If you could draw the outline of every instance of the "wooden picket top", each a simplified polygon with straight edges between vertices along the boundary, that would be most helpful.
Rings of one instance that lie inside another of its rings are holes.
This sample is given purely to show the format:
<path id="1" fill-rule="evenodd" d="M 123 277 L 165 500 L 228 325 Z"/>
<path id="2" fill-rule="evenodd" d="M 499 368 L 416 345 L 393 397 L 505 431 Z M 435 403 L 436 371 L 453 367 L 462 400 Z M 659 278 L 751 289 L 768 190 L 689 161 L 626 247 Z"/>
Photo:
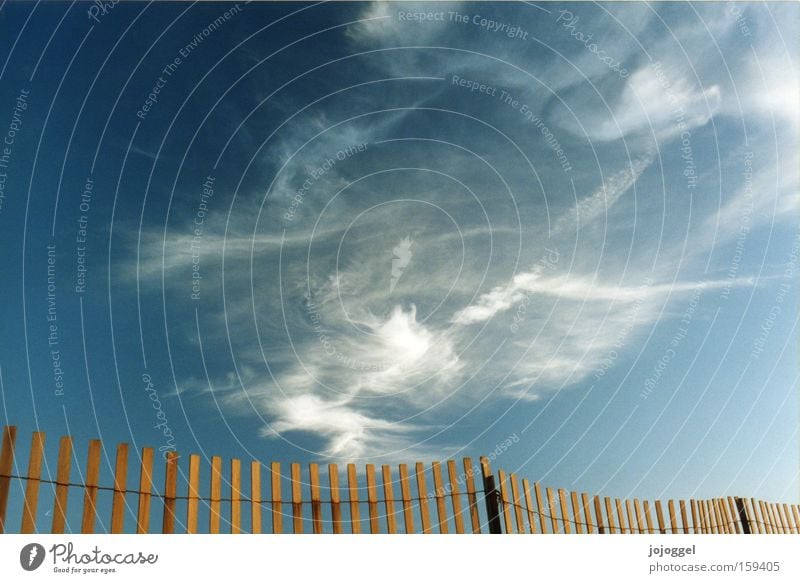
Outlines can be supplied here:
<path id="1" fill-rule="evenodd" d="M 348 486 L 350 510 L 351 534 L 358 534 L 361 532 L 360 521 L 360 516 L 358 495 L 357 476 L 355 464 L 347 464 Z"/>
<path id="2" fill-rule="evenodd" d="M 292 533 L 343 533 L 346 529 L 355 534 L 362 532 L 362 503 L 366 505 L 370 533 L 497 533 L 634 534 L 638 533 L 689 534 L 800 534 L 800 505 L 781 502 L 773 503 L 753 498 L 726 496 L 697 500 L 658 500 L 622 499 L 544 486 L 500 469 L 493 472 L 488 458 L 482 457 L 476 467 L 470 458 L 430 462 L 430 483 L 425 463 L 415 462 L 413 476 L 407 464 L 380 465 L 380 476 L 374 464 L 346 464 L 346 485 L 342 482 L 337 464 L 327 464 L 327 472 L 317 464 L 289 463 L 289 473 L 282 476 L 280 462 L 269 463 L 270 479 L 262 482 L 261 461 L 249 460 L 249 480 L 242 476 L 243 460 L 211 456 L 204 470 L 201 455 L 182 456 L 170 450 L 156 460 L 153 448 L 143 447 L 135 457 L 125 443 L 117 445 L 114 456 L 106 455 L 101 440 L 88 441 L 83 472 L 72 470 L 72 460 L 83 456 L 68 435 L 58 440 L 57 451 L 47 454 L 45 432 L 34 432 L 23 475 L 15 475 L 17 428 L 3 427 L 0 454 L 0 532 L 36 533 L 47 527 L 37 524 L 41 484 L 53 489 L 51 533 L 81 532 L 149 533 L 153 512 L 161 515 L 161 533 L 261 533 L 263 512 L 270 514 L 272 533 L 283 533 L 284 505 L 291 510 Z M 70 488 L 82 494 L 83 507 L 68 509 Z M 100 479 L 104 462 L 113 473 L 113 483 L 107 484 Z M 186 500 L 185 524 L 177 514 L 178 500 Z M 21 516 L 18 532 L 8 522 L 9 508 L 13 516 Z M 198 520 L 201 508 L 209 513 L 207 528 Z M 138 482 L 128 483 L 134 464 L 138 467 Z M 201 476 L 210 484 L 207 497 L 201 492 Z M 282 479 L 288 483 L 289 499 L 282 498 Z M 111 501 L 107 505 L 100 492 L 109 491 Z M 243 519 L 243 511 L 249 514 L 249 521 Z M 22 492 L 17 500 L 11 493 Z M 359 482 L 366 494 L 360 495 Z"/>
<path id="3" fill-rule="evenodd" d="M 112 504 L 111 529 L 112 534 L 124 533 L 125 503 L 125 497 L 127 489 L 128 444 L 118 444 L 116 454 L 115 463 L 114 486 Z M 63 508 L 66 509 L 66 495 L 68 487 L 63 487 L 65 492 L 64 495 Z M 62 483 L 68 483 L 68 478 L 69 466 L 67 466 L 66 473 L 66 479 Z M 59 465 L 61 462 L 61 452 L 59 452 Z M 56 518 L 56 511 L 54 508 L 54 522 Z M 63 533 L 63 521 L 60 525 Z M 71 442 L 69 448 L 71 451 Z"/>
<path id="4" fill-rule="evenodd" d="M 166 458 L 165 482 L 164 491 L 164 502 L 162 526 L 162 534 L 170 534 L 174 533 L 175 518 L 176 491 L 177 487 L 178 457 L 174 451 L 168 451 Z"/>
<path id="5" fill-rule="evenodd" d="M 149 526 L 149 519 L 151 499 L 152 477 L 152 472 L 154 453 L 153 449 L 145 447 L 142 451 L 141 457 L 138 505 L 137 518 L 137 534 L 144 534 L 148 532 Z"/>
<path id="6" fill-rule="evenodd" d="M 329 464 L 329 478 L 330 500 L 333 533 L 337 534 L 342 534 L 342 526 L 341 503 L 339 485 L 339 476 L 337 464 Z"/>
<path id="7" fill-rule="evenodd" d="M 319 473 L 318 464 L 313 463 L 309 465 L 309 471 L 311 495 L 312 515 L 312 526 L 314 534 L 320 534 L 323 532 L 322 527 L 322 507 L 320 490 Z"/>
<path id="8" fill-rule="evenodd" d="M 408 534 L 415 532 L 413 515 L 413 510 L 411 498 L 411 490 L 408 472 L 408 468 L 406 464 L 400 464 L 399 469 L 401 493 L 405 531 Z"/>
<path id="9" fill-rule="evenodd" d="M 250 506 L 251 508 L 251 525 L 252 533 L 259 534 L 262 532 L 262 517 L 261 478 L 261 466 L 260 462 L 253 460 L 251 464 L 250 482 L 251 496 Z"/>
<path id="10" fill-rule="evenodd" d="M 187 533 L 193 534 L 198 532 L 198 514 L 200 495 L 200 456 L 194 454 L 190 456 L 189 479 L 187 497 Z"/>
<path id="11" fill-rule="evenodd" d="M 55 496 L 51 532 L 55 534 L 64 534 L 66 525 L 66 513 L 68 498 L 72 452 L 72 441 L 70 437 L 66 436 L 61 438 L 58 456 Z M 112 513 L 112 533 L 122 532 L 114 529 L 115 520 L 121 520 L 113 511 L 119 512 L 115 491 L 115 504 Z M 127 463 L 127 445 L 121 444 L 118 449 L 117 463 L 119 468 L 120 460 L 120 451 L 124 445 L 125 457 L 125 463 Z M 0 520 L 0 532 L 2 532 L 2 520 Z"/>
<path id="12" fill-rule="evenodd" d="M 33 435 L 28 465 L 27 477 L 23 510 L 22 524 L 19 531 L 23 534 L 35 532 L 35 520 L 37 508 L 44 448 L 45 436 L 44 432 L 35 432 Z"/>
<path id="13" fill-rule="evenodd" d="M 615 506 L 618 518 L 619 519 L 620 533 L 624 534 L 628 533 L 622 506 L 622 502 L 619 498 L 615 498 Z"/>
<path id="14" fill-rule="evenodd" d="M 367 464 L 366 467 L 367 491 L 368 505 L 368 510 L 370 529 L 370 533 L 375 534 L 381 533 L 380 532 L 378 513 L 378 503 L 375 472 L 374 464 Z"/>
<path id="15" fill-rule="evenodd" d="M 303 534 L 302 498 L 302 482 L 301 477 L 300 464 L 296 463 L 292 463 L 290 467 L 291 469 L 291 486 L 292 504 L 293 532 L 296 534 Z"/>
<path id="16" fill-rule="evenodd" d="M 241 527 L 241 461 L 234 458 L 231 462 L 231 534 L 238 534 L 242 532 Z"/>
<path id="17" fill-rule="evenodd" d="M 221 492 L 222 470 L 221 471 L 222 461 L 220 456 L 212 456 L 211 471 L 210 506 L 209 523 L 209 533 L 216 534 L 220 532 L 221 510 Z"/>
<path id="18" fill-rule="evenodd" d="M 387 522 L 387 534 L 396 534 L 397 532 L 394 504 L 394 495 L 392 478 L 391 473 L 391 467 L 387 465 L 382 465 L 382 476 L 384 496 L 385 514 Z"/>
<path id="19" fill-rule="evenodd" d="M 282 531 L 282 516 L 281 495 L 280 466 L 279 462 L 272 462 L 270 467 L 271 469 L 271 482 L 272 502 L 271 506 L 272 514 L 272 534 L 280 534 Z"/>
<path id="20" fill-rule="evenodd" d="M 417 462 L 415 466 L 417 486 L 419 496 L 418 499 L 422 529 L 422 533 L 427 534 L 432 532 L 431 529 L 430 517 L 427 498 L 425 494 L 427 491 L 423 463 Z"/>

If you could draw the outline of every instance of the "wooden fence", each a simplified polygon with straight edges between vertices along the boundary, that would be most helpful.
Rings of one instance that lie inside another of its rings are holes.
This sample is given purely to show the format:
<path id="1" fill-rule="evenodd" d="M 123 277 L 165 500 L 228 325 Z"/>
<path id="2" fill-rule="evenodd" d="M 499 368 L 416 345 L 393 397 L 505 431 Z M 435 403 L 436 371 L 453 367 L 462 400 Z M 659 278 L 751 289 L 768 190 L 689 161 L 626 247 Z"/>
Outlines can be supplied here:
<path id="1" fill-rule="evenodd" d="M 54 480 L 45 458 L 45 433 L 33 433 L 26 474 L 15 470 L 16 427 L 4 427 L 0 457 L 0 533 L 11 530 L 10 493 L 19 490 L 16 508 L 20 533 L 46 532 L 48 526 L 52 533 L 242 532 L 303 533 L 593 533 L 616 534 L 661 533 L 800 533 L 800 506 L 770 503 L 750 498 L 728 497 L 703 500 L 654 501 L 626 500 L 548 488 L 499 470 L 493 474 L 488 457 L 473 465 L 471 458 L 443 463 L 399 465 L 395 474 L 390 466 L 366 465 L 362 474 L 354 464 L 346 464 L 343 477 L 337 464 L 329 464 L 322 478 L 319 464 L 310 463 L 305 472 L 296 462 L 283 467 L 276 461 L 265 467 L 258 461 L 251 461 L 243 481 L 242 461 L 233 458 L 224 468 L 222 458 L 213 456 L 201 482 L 201 456 L 188 455 L 188 468 L 180 466 L 180 455 L 167 451 L 164 462 L 156 464 L 154 449 L 145 446 L 136 460 L 138 479 L 130 488 L 128 444 L 118 444 L 113 462 L 99 440 L 90 440 L 83 472 L 78 466 L 79 481 L 72 482 L 73 441 L 69 436 L 60 438 Z M 38 521 L 41 502 L 48 502 L 49 523 Z M 108 471 L 110 485 L 101 486 L 102 471 Z M 110 508 L 110 515 L 99 511 Z"/>

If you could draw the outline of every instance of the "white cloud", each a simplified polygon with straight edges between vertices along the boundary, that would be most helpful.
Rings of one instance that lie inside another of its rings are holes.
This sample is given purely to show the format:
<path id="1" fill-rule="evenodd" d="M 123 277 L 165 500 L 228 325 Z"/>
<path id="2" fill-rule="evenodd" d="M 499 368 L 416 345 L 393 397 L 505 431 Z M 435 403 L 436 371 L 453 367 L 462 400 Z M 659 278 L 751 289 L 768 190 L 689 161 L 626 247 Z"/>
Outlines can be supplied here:
<path id="1" fill-rule="evenodd" d="M 601 105 L 598 99 L 586 99 L 572 108 L 577 121 L 563 109 L 558 109 L 554 115 L 561 125 L 576 135 L 582 136 L 584 131 L 590 140 L 601 142 L 617 140 L 632 135 L 654 135 L 657 140 L 667 140 L 679 134 L 685 129 L 690 130 L 705 125 L 720 108 L 722 97 L 721 87 L 715 84 L 705 87 L 699 87 L 681 72 L 679 68 L 660 63 L 656 65 L 645 65 L 634 71 L 626 81 L 620 95 L 609 103 L 610 111 Z M 581 91 L 589 91 L 588 87 L 581 87 Z"/>

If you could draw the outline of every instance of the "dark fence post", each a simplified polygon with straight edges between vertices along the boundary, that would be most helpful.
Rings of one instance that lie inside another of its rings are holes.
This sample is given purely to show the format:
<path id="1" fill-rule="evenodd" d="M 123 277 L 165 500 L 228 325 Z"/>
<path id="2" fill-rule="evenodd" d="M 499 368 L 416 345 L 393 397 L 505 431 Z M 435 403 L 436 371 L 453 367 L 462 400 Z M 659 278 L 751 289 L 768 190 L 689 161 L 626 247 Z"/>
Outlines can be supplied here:
<path id="1" fill-rule="evenodd" d="M 489 530 L 489 534 L 502 534 L 502 530 L 498 500 L 499 495 L 496 486 L 495 479 L 490 468 L 488 459 L 482 456 L 480 460 L 482 473 Z"/>
<path id="2" fill-rule="evenodd" d="M 745 534 L 752 534 L 744 503 L 740 497 L 735 497 L 735 502 L 740 521 L 742 525 L 744 535 Z"/>

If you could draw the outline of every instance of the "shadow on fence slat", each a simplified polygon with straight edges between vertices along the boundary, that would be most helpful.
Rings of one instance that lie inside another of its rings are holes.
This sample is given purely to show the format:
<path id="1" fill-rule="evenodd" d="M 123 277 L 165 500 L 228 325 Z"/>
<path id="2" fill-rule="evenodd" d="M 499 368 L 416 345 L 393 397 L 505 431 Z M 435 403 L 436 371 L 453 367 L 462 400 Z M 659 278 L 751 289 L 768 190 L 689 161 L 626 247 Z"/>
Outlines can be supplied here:
<path id="1" fill-rule="evenodd" d="M 74 445 L 70 436 L 59 439 L 55 479 L 42 475 L 46 442 L 44 432 L 33 433 L 25 475 L 14 475 L 17 428 L 3 427 L 0 454 L 0 532 L 14 532 L 7 517 L 10 504 L 19 512 L 19 533 L 45 532 L 37 526 L 40 486 L 44 483 L 53 495 L 51 533 L 73 532 L 72 523 L 83 533 L 95 532 L 97 524 L 113 533 L 151 533 L 152 500 L 158 500 L 162 533 L 201 533 L 200 508 L 208 510 L 208 532 L 261 533 L 264 507 L 270 513 L 272 533 L 282 533 L 284 513 L 280 481 L 287 480 L 291 496 L 289 501 L 293 533 L 343 533 L 347 521 L 353 534 L 362 533 L 359 470 L 354 464 L 346 464 L 346 488 L 342 488 L 337 464 L 328 464 L 327 484 L 318 464 L 310 463 L 306 474 L 298 463 L 289 464 L 290 474 L 282 476 L 280 463 L 272 462 L 269 467 L 269 494 L 262 492 L 262 463 L 254 459 L 249 464 L 249 480 L 242 478 L 242 461 L 232 458 L 223 481 L 223 458 L 214 455 L 205 471 L 199 454 L 188 455 L 188 474 L 181 472 L 181 456 L 174 452 L 165 453 L 162 491 L 154 482 L 154 449 L 145 446 L 140 452 L 137 490 L 129 488 L 129 445 L 118 444 L 113 465 L 113 485 L 105 486 L 100 480 L 103 446 L 99 440 L 89 441 L 84 473 L 78 468 L 79 482 L 71 482 Z M 380 466 L 380 489 L 374 464 L 366 464 L 363 474 L 369 533 L 433 533 L 430 504 L 436 508 L 436 533 L 505 533 L 626 534 L 645 533 L 800 534 L 800 506 L 732 496 L 701 500 L 667 500 L 666 511 L 661 500 L 627 500 L 549 488 L 528 480 L 500 470 L 493 474 L 488 458 L 482 457 L 476 467 L 470 458 L 463 458 L 463 474 L 456 461 L 435 462 L 430 467 L 434 491 L 428 492 L 425 465 L 417 461 L 412 477 L 406 464 Z M 103 500 L 110 501 L 110 523 L 103 523 Z M 70 491 L 83 496 L 82 508 L 76 499 L 69 505 Z M 20 500 L 13 500 L 11 494 L 14 483 L 20 486 Z M 200 492 L 203 479 L 209 487 L 207 498 Z M 476 484 L 476 471 L 481 473 L 480 489 Z M 250 507 L 243 520 L 242 504 Z M 41 503 L 49 506 L 51 500 L 46 496 Z M 415 506 L 420 520 L 415 520 Z"/>

